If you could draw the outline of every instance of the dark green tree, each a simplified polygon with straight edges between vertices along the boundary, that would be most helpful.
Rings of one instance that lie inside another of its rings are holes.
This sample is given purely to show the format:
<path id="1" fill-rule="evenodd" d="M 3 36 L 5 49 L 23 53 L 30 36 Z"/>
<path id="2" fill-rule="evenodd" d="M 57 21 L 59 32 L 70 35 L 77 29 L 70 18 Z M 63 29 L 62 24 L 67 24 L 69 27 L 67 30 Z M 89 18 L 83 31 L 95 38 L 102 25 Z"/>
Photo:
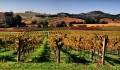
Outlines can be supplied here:
<path id="1" fill-rule="evenodd" d="M 69 25 L 69 27 L 72 27 L 73 26 L 73 22 L 70 22 Z"/>
<path id="2" fill-rule="evenodd" d="M 5 19 L 5 23 L 10 26 L 12 26 L 12 24 L 14 20 L 13 15 L 15 14 L 12 12 L 6 12 L 4 13 Z"/>
<path id="3" fill-rule="evenodd" d="M 48 22 L 46 21 L 42 24 L 43 28 L 49 27 L 48 26 Z"/>
<path id="4" fill-rule="evenodd" d="M 62 27 L 66 27 L 67 26 L 65 22 L 63 21 L 62 20 L 61 25 Z"/>
<path id="5" fill-rule="evenodd" d="M 17 15 L 14 17 L 13 18 L 14 14 L 13 12 L 6 12 L 4 13 L 5 19 L 5 23 L 10 27 L 16 27 L 17 26 L 18 27 L 22 25 L 21 20 L 22 22 L 22 17 L 19 15 Z"/>
<path id="6" fill-rule="evenodd" d="M 43 21 L 39 23 L 38 26 L 38 27 L 47 28 L 48 26 L 48 22 L 47 21 Z"/>
<path id="7" fill-rule="evenodd" d="M 15 18 L 15 22 L 16 24 L 14 25 L 18 27 L 21 26 L 22 17 L 20 15 L 16 15 Z"/>
<path id="8" fill-rule="evenodd" d="M 33 19 L 32 24 L 36 24 L 37 22 L 38 21 L 34 20 Z"/>

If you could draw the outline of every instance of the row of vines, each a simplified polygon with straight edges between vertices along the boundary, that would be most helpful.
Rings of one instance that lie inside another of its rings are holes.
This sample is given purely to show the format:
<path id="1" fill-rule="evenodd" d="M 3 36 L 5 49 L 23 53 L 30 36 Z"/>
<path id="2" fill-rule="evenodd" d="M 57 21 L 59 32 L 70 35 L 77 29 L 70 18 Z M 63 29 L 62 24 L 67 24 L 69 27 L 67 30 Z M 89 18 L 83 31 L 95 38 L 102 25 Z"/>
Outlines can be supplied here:
<path id="1" fill-rule="evenodd" d="M 98 62 L 102 62 L 103 64 L 104 58 L 102 57 L 106 56 L 104 54 L 109 52 L 110 54 L 114 53 L 118 55 L 118 58 L 120 58 L 120 32 L 118 31 L 89 31 L 71 30 L 52 30 L 48 31 L 44 31 L 26 32 L 1 32 L 0 35 L 0 58 L 1 58 L 0 60 L 5 60 L 3 59 L 9 56 L 11 57 L 15 56 L 13 55 L 14 53 L 17 60 L 17 62 L 21 61 L 26 59 L 29 55 L 30 54 L 36 51 L 36 49 L 39 49 L 41 44 L 43 43 L 44 38 L 48 37 L 48 43 L 50 47 L 50 50 L 54 53 L 57 64 L 58 63 L 62 62 L 60 61 L 61 57 L 60 56 L 60 52 L 62 52 L 66 54 L 71 54 L 72 56 L 70 56 L 71 58 L 76 57 L 77 59 L 77 56 L 73 56 L 75 54 L 76 54 L 81 57 L 78 58 L 85 57 L 87 52 L 88 55 L 89 53 L 89 58 L 92 60 L 96 60 Z M 99 58 L 94 58 L 96 56 Z"/>
<path id="2" fill-rule="evenodd" d="M 45 32 L 43 33 L 42 31 L 41 33 L 39 32 L 40 33 L 36 32 L 32 33 L 34 32 L 29 33 L 28 31 L 28 33 L 22 32 L 8 32 L 4 33 L 6 32 L 1 32 L 0 35 L 0 49 L 1 55 L 3 53 L 3 55 L 0 56 L 3 58 L 0 60 L 4 60 L 5 58 L 9 58 L 7 56 L 13 57 L 13 55 L 4 54 L 5 53 L 8 52 L 8 53 L 12 51 L 14 52 L 10 54 L 14 54 L 16 58 L 17 62 L 18 62 L 25 59 L 29 54 L 35 51 L 35 49 L 39 48 L 40 46 L 43 42 L 44 37 L 46 36 Z"/>
<path id="3" fill-rule="evenodd" d="M 97 59 L 97 61 L 102 62 L 104 65 L 103 60 L 104 62 L 104 58 L 103 58 L 105 55 L 103 57 L 103 53 L 104 55 L 106 51 L 112 53 L 110 52 L 115 53 L 119 54 L 118 55 L 118 58 L 120 58 L 120 32 L 114 31 L 113 32 L 107 31 L 87 31 L 71 30 L 58 30 L 60 31 L 56 30 L 58 31 L 54 30 L 56 31 L 52 31 L 48 33 L 49 42 L 51 50 L 53 51 L 56 56 L 56 60 L 58 64 L 60 61 L 60 51 L 63 51 L 64 50 L 70 53 L 72 53 L 72 50 L 76 50 L 74 51 L 80 54 L 77 55 L 83 55 L 81 54 L 82 52 L 85 57 L 86 51 L 90 54 L 90 58 L 93 60 L 94 55 L 95 55 L 100 58 L 102 57 L 102 60 L 103 61 L 101 61 Z M 103 43 L 104 41 L 104 37 L 105 39 L 105 43 Z M 104 46 L 105 44 L 105 48 L 102 47 L 104 47 Z M 102 50 L 104 49 L 104 51 Z"/>

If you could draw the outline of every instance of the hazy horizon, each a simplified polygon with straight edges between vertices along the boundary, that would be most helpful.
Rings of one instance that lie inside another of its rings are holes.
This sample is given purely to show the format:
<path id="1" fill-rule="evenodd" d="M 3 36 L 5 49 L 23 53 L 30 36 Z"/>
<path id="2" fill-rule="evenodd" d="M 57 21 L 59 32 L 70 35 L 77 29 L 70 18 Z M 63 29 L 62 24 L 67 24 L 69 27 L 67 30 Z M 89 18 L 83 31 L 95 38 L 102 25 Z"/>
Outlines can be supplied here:
<path id="1" fill-rule="evenodd" d="M 120 9 L 119 11 L 120 4 L 120 0 L 0 0 L 0 12 L 7 12 L 12 11 L 16 13 L 20 12 L 31 11 L 41 13 L 54 14 L 62 12 L 64 12 L 72 14 L 86 13 L 92 11 L 101 11 L 106 13 L 115 14 L 120 14 Z"/>

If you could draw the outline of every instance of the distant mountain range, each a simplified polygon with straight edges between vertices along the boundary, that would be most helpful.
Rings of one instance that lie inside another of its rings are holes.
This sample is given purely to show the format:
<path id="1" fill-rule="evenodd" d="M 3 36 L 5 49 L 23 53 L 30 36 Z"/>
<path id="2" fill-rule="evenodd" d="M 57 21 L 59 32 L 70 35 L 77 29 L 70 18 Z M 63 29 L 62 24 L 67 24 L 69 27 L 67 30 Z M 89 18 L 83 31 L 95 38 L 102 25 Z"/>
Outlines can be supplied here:
<path id="1" fill-rule="evenodd" d="M 86 13 L 74 14 L 64 13 L 67 15 L 71 17 L 79 18 L 83 19 L 88 18 L 98 19 L 105 18 L 116 20 L 114 19 L 120 20 L 120 14 L 114 15 L 107 13 L 105 13 L 101 11 L 93 11 Z M 60 14 L 60 13 L 59 12 L 59 14 Z M 63 14 L 63 13 L 62 12 L 62 14 Z"/>
<path id="2" fill-rule="evenodd" d="M 115 20 L 120 20 L 120 14 L 112 15 L 114 14 L 105 13 L 101 11 L 93 11 L 86 13 L 74 14 L 64 13 L 60 13 L 53 15 L 51 15 L 47 14 L 49 15 L 37 13 L 33 12 L 23 13 L 16 13 L 14 14 L 18 14 L 24 18 L 29 18 L 29 19 L 33 17 L 34 16 L 39 15 L 43 15 L 49 17 L 50 16 L 51 17 L 58 16 L 62 16 L 60 15 L 65 16 L 76 18 L 84 19 L 89 18 L 96 19 L 100 19 L 105 18 Z M 4 13 L 2 12 L 0 12 L 0 19 L 4 18 Z"/>

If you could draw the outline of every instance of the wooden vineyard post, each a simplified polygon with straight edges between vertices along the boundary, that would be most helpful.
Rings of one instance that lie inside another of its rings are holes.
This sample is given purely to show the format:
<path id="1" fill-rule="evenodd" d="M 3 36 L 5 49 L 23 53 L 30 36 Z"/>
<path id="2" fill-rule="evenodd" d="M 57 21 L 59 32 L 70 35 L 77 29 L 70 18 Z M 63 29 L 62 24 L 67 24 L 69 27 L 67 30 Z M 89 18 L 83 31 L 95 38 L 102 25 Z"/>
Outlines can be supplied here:
<path id="1" fill-rule="evenodd" d="M 105 61 L 104 63 L 105 51 L 105 38 L 104 36 L 103 42 L 103 46 L 102 57 L 102 63 L 104 66 Z"/>
<path id="2" fill-rule="evenodd" d="M 55 40 L 56 42 L 57 47 L 56 52 L 56 59 L 57 63 L 60 63 L 60 51 L 61 49 L 64 44 L 61 42 L 62 40 L 63 39 L 59 38 Z"/>
<path id="3" fill-rule="evenodd" d="M 93 49 L 90 49 L 90 57 L 93 61 Z"/>
<path id="4" fill-rule="evenodd" d="M 57 61 L 57 63 L 60 63 L 60 49 L 59 47 L 56 51 Z"/>
<path id="5" fill-rule="evenodd" d="M 118 59 L 120 59 L 120 46 L 118 46 Z"/>
<path id="6" fill-rule="evenodd" d="M 18 40 L 18 44 L 17 55 L 18 58 L 17 59 L 18 64 L 20 62 L 20 58 L 21 52 L 20 53 L 21 45 L 21 41 L 19 37 Z"/>
<path id="7" fill-rule="evenodd" d="M 63 43 L 60 44 L 56 46 L 58 46 L 58 47 L 56 51 L 57 61 L 57 63 L 60 63 L 60 51 L 63 45 Z"/>
<path id="8" fill-rule="evenodd" d="M 105 63 L 104 59 L 105 61 L 105 53 L 107 41 L 107 37 L 106 34 L 103 38 L 103 45 L 102 58 L 102 65 L 106 64 Z"/>

